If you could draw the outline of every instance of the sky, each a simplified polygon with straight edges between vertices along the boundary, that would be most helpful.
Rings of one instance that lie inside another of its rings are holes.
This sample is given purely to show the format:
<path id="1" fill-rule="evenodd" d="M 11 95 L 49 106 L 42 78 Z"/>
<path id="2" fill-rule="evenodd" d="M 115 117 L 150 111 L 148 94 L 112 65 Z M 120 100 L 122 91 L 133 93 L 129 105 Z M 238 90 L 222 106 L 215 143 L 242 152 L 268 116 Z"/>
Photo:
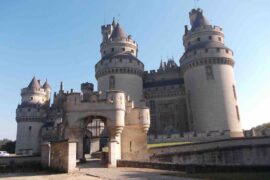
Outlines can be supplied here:
<path id="1" fill-rule="evenodd" d="M 66 90 L 73 88 L 78 91 L 82 82 L 92 82 L 96 85 L 94 66 L 100 59 L 99 46 L 101 42 L 101 25 L 111 23 L 114 16 L 119 21 L 124 30 L 136 40 L 139 46 L 139 58 L 145 65 L 146 70 L 158 69 L 161 58 L 173 57 L 179 65 L 179 60 L 184 51 L 182 43 L 182 37 L 185 25 L 189 24 L 188 13 L 195 5 L 193 0 L 79 0 L 48 0 L 44 1 L 28 0 L 16 1 L 0 0 L 0 124 L 0 138 L 16 139 L 16 129 L 15 110 L 21 99 L 20 90 L 28 85 L 34 75 L 43 82 L 47 78 L 52 87 L 53 92 L 59 90 L 60 81 L 64 81 L 64 86 Z M 205 15 L 213 25 L 217 25 L 223 28 L 225 33 L 225 44 L 234 51 L 236 64 L 234 68 L 241 120 L 243 129 L 247 129 L 270 121 L 269 109 L 270 105 L 270 43 L 269 39 L 270 29 L 269 19 L 270 15 L 270 0 L 200 0 L 199 7 L 203 9 Z"/>

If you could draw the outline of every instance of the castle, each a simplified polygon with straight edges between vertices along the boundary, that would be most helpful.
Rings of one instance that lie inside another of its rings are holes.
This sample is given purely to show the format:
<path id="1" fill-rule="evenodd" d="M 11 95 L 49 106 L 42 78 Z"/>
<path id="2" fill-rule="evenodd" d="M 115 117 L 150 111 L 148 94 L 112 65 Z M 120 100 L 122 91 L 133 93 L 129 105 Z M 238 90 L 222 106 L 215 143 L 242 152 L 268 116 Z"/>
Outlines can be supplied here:
<path id="1" fill-rule="evenodd" d="M 204 15 L 202 9 L 193 9 L 189 14 L 191 28 L 186 25 L 183 37 L 183 43 L 185 51 L 180 59 L 179 67 L 172 57 L 165 62 L 161 61 L 158 70 L 145 71 L 143 62 L 138 59 L 138 45 L 131 35 L 127 35 L 121 26 L 113 20 L 112 24 L 101 26 L 102 40 L 100 47 L 101 58 L 95 66 L 95 75 L 98 83 L 98 91 L 94 91 L 93 83 L 81 83 L 81 92 L 65 91 L 62 82 L 59 92 L 55 93 L 51 103 L 51 88 L 47 80 L 43 85 L 34 77 L 28 86 L 21 90 L 22 100 L 16 111 L 17 131 L 16 154 L 39 154 L 41 143 L 54 140 L 69 139 L 78 142 L 78 156 L 82 159 L 85 152 L 89 151 L 89 138 L 92 144 L 98 138 L 109 138 L 109 148 L 117 150 L 110 152 L 111 163 L 115 162 L 120 156 L 125 159 L 138 159 L 143 158 L 143 153 L 146 148 L 146 139 L 147 133 L 153 135 L 192 132 L 200 133 L 213 131 L 226 132 L 231 137 L 239 137 L 243 136 L 240 119 L 233 68 L 235 63 L 232 50 L 225 46 L 223 28 L 211 25 Z M 100 140 L 100 144 L 108 143 Z"/>

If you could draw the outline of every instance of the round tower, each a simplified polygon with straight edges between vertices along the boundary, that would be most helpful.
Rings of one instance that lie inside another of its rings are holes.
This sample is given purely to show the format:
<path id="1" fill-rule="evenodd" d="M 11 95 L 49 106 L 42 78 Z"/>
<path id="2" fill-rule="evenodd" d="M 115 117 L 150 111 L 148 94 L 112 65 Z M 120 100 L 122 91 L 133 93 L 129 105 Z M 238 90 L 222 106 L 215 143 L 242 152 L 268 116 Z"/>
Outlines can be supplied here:
<path id="1" fill-rule="evenodd" d="M 96 78 L 98 82 L 98 90 L 102 92 L 102 96 L 105 97 L 108 90 L 123 90 L 127 94 L 131 96 L 132 100 L 134 100 L 135 105 L 139 105 L 140 101 L 143 97 L 143 83 L 142 78 L 144 70 L 144 65 L 137 57 L 138 50 L 137 43 L 132 39 L 131 34 L 127 36 L 123 29 L 121 28 L 119 23 L 116 24 L 113 20 L 112 24 L 102 26 L 101 31 L 102 29 L 103 40 L 100 46 L 101 60 L 95 65 Z"/>
<path id="2" fill-rule="evenodd" d="M 42 87 L 45 91 L 46 95 L 46 102 L 49 106 L 50 102 L 51 92 L 51 87 L 47 79 L 46 80 Z"/>
<path id="3" fill-rule="evenodd" d="M 47 111 L 49 107 L 50 95 L 50 90 L 48 82 L 44 84 L 42 89 L 39 81 L 34 77 L 28 86 L 28 87 L 21 89 L 21 104 L 17 106 L 16 113 L 17 128 L 16 149 L 16 154 L 26 155 L 39 154 L 40 152 L 40 130 L 47 117 Z"/>
<path id="4" fill-rule="evenodd" d="M 185 33 L 183 37 L 183 43 L 185 48 L 185 52 L 179 61 L 184 72 L 184 76 L 189 118 L 189 126 L 191 130 L 199 132 L 218 131 L 228 132 L 230 135 L 235 137 L 243 135 L 240 122 L 240 118 L 235 85 L 235 81 L 233 68 L 234 66 L 233 51 L 224 45 L 224 34 L 221 27 L 212 26 L 206 18 L 205 18 L 201 9 L 193 9 L 189 14 L 190 18 L 191 30 L 185 25 Z"/>

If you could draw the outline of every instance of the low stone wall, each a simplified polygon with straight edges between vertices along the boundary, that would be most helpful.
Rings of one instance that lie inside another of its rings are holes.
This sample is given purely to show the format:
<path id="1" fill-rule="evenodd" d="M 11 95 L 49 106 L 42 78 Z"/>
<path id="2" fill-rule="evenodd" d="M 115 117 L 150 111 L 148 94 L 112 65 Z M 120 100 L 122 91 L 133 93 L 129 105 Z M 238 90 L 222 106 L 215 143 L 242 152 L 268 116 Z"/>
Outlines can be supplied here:
<path id="1" fill-rule="evenodd" d="M 25 172 L 32 172 L 41 170 L 40 161 L 41 160 L 40 156 L 20 156 L 16 155 L 18 156 L 0 157 L 0 173 L 15 172 L 15 171 L 18 172 L 22 171 Z"/>
<path id="2" fill-rule="evenodd" d="M 50 169 L 62 172 L 72 172 L 72 171 L 76 170 L 76 142 L 71 142 L 67 140 L 61 140 L 63 141 L 58 141 L 42 144 L 41 151 L 41 157 L 42 167 L 45 168 L 50 168 Z"/>
<path id="3" fill-rule="evenodd" d="M 239 166 L 241 165 L 235 166 L 230 166 L 210 165 L 203 165 L 193 164 L 185 165 L 173 163 L 157 162 L 150 162 L 132 161 L 118 160 L 117 163 L 117 167 L 128 167 L 145 168 L 158 169 L 176 171 L 184 171 L 189 173 L 208 172 L 252 172 L 257 171 L 255 172 L 262 171 L 269 171 L 270 167 L 270 166 L 251 166 L 253 165 L 245 166 Z"/>
<path id="4" fill-rule="evenodd" d="M 195 143 L 182 145 L 178 145 L 165 147 L 153 148 L 149 149 L 151 161 L 158 162 L 167 162 L 184 165 L 190 165 L 188 164 L 199 165 L 208 165 L 231 166 L 270 166 L 270 137 L 254 137 L 250 138 L 235 138 L 231 139 L 221 140 L 206 142 Z"/>
<path id="5" fill-rule="evenodd" d="M 156 136 L 154 135 L 148 135 L 148 143 L 152 144 L 157 143 L 177 142 L 199 142 L 213 140 L 219 140 L 226 139 L 230 138 L 230 131 L 211 131 L 207 132 L 187 132 L 180 134 L 181 133 L 175 134 L 169 134 L 171 135 L 165 134 L 161 134 Z"/>
<path id="6" fill-rule="evenodd" d="M 9 156 L 7 157 L 0 157 L 0 165 L 17 165 L 27 163 L 40 163 L 41 158 L 39 157 L 41 156 Z"/>

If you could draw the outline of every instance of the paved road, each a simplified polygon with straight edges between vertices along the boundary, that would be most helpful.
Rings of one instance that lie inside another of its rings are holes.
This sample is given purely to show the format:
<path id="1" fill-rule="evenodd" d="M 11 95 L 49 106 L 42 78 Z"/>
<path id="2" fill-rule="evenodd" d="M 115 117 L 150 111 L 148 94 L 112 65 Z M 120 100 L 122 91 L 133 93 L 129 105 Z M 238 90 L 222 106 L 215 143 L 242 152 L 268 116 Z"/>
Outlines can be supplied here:
<path id="1" fill-rule="evenodd" d="M 192 180 L 188 178 L 182 178 L 171 176 L 163 175 L 166 174 L 175 173 L 172 171 L 156 170 L 152 169 L 130 168 L 106 168 L 100 165 L 98 161 L 92 161 L 87 163 L 86 163 L 79 166 L 79 170 L 77 172 L 68 174 L 60 174 L 38 173 L 24 173 L 0 174 L 0 179 L 15 180 L 87 180 L 91 179 L 96 180 L 96 179 L 113 180 L 124 180 L 128 179 L 137 180 L 145 179 L 150 180 Z"/>

